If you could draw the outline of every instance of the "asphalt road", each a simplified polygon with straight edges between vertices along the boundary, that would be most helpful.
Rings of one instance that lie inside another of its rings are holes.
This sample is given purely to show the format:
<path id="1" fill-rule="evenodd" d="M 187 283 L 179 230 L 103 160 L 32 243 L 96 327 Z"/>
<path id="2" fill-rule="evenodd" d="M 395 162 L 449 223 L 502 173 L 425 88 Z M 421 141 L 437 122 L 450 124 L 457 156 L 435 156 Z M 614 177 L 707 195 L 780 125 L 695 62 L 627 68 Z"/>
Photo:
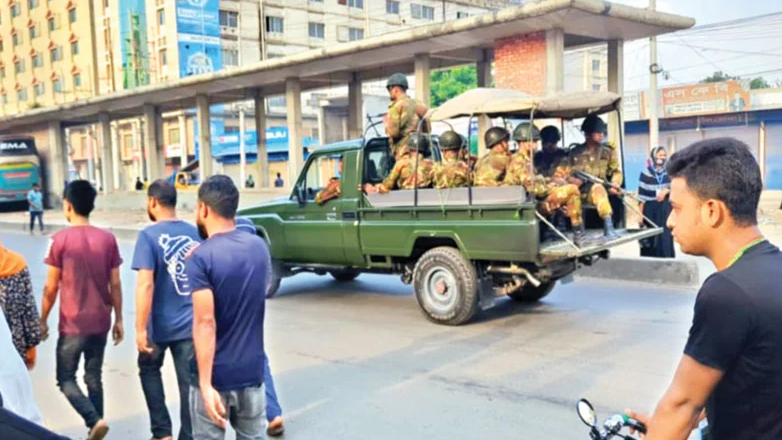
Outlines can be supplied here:
<path id="1" fill-rule="evenodd" d="M 284 281 L 278 297 L 268 303 L 266 327 L 267 347 L 284 412 L 288 439 L 514 439 L 588 439 L 587 430 L 576 416 L 575 403 L 580 397 L 589 397 L 602 419 L 622 408 L 651 409 L 667 385 L 684 346 L 695 292 L 623 283 L 579 281 L 558 288 L 540 304 L 525 307 L 506 300 L 468 325 L 456 328 L 433 325 L 420 314 L 411 290 L 394 277 L 365 275 L 350 283 L 340 284 L 327 277 L 302 275 Z M 133 291 L 135 278 L 130 268 L 132 242 L 121 242 L 127 340 L 119 346 L 107 348 L 104 372 L 106 419 L 112 428 L 108 439 L 146 439 L 150 437 L 147 413 L 137 374 L 133 324 L 134 320 Z M 39 347 L 39 364 L 32 374 L 37 400 L 49 427 L 74 439 L 86 436 L 82 422 L 56 387 L 54 365 L 55 340 L 54 336 Z M 27 257 L 39 303 L 46 269 L 42 262 L 48 239 L 3 233 L 2 243 Z M 168 403 L 175 420 L 178 408 L 173 369 L 168 358 L 164 374 Z M 49 326 L 56 330 L 56 313 Z"/>

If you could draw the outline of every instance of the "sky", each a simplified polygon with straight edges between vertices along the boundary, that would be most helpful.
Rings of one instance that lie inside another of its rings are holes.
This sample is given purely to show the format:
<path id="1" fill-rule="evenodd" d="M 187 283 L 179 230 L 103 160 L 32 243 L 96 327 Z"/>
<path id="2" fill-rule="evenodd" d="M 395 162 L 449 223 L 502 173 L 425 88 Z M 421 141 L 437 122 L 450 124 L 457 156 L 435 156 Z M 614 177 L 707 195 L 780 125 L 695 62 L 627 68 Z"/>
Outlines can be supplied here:
<path id="1" fill-rule="evenodd" d="M 660 86 L 672 86 L 697 82 L 719 69 L 730 74 L 748 78 L 762 76 L 771 82 L 782 81 L 782 15 L 760 22 L 718 32 L 663 36 L 658 41 L 658 62 L 664 70 L 668 71 L 669 79 L 660 78 Z M 657 0 L 657 10 L 695 18 L 696 26 L 782 12 L 782 0 Z M 647 39 L 625 43 L 625 91 L 648 88 L 649 45 Z M 612 0 L 613 2 L 638 7 L 648 7 L 648 0 Z"/>

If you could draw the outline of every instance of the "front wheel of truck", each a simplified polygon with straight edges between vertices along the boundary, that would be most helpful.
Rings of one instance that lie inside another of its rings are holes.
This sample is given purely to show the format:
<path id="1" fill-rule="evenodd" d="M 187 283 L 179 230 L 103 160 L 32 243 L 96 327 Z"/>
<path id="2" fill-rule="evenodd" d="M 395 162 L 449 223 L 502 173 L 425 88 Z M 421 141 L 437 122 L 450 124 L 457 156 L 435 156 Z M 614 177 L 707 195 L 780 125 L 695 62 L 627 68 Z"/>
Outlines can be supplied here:
<path id="1" fill-rule="evenodd" d="M 556 280 L 555 280 L 540 284 L 540 286 L 536 287 L 530 284 L 523 287 L 513 292 L 508 293 L 508 297 L 518 302 L 529 303 L 537 302 L 549 294 L 554 288 L 556 284 Z"/>
<path id="2" fill-rule="evenodd" d="M 415 265 L 413 276 L 413 283 L 417 300 L 423 312 L 428 319 L 436 323 L 450 325 L 460 325 L 471 319 L 477 311 L 479 300 L 478 291 L 477 272 L 475 267 L 458 249 L 450 247 L 438 247 L 428 251 L 422 255 Z"/>

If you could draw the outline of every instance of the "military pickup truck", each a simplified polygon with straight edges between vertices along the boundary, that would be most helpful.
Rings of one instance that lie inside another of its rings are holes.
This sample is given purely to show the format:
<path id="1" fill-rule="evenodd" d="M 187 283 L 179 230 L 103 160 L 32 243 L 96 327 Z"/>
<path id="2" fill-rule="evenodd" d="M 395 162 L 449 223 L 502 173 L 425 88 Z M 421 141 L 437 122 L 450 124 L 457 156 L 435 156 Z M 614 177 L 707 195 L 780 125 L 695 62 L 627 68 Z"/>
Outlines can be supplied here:
<path id="1" fill-rule="evenodd" d="M 457 325 L 467 322 L 481 309 L 492 307 L 496 297 L 505 296 L 524 302 L 538 301 L 552 291 L 559 280 L 566 280 L 581 265 L 589 265 L 607 256 L 611 247 L 659 234 L 659 228 L 634 231 L 619 229 L 619 239 L 578 248 L 563 234 L 554 239 L 542 240 L 543 231 L 552 225 L 536 212 L 534 200 L 528 197 L 523 187 L 428 189 L 391 191 L 387 194 L 365 194 L 362 189 L 366 183 L 377 184 L 389 173 L 394 163 L 387 138 L 379 136 L 322 146 L 311 153 L 289 196 L 264 205 L 243 209 L 239 214 L 253 219 L 259 235 L 270 245 L 273 273 L 266 297 L 274 296 L 283 278 L 306 272 L 331 276 L 339 282 L 351 281 L 364 272 L 399 275 L 404 283 L 412 285 L 421 310 L 428 319 L 439 324 Z M 314 202 L 315 196 L 336 173 L 341 159 L 341 197 L 319 205 Z M 436 160 L 440 156 L 434 141 L 429 155 Z M 590 230 L 592 236 L 601 235 L 601 230 Z"/>

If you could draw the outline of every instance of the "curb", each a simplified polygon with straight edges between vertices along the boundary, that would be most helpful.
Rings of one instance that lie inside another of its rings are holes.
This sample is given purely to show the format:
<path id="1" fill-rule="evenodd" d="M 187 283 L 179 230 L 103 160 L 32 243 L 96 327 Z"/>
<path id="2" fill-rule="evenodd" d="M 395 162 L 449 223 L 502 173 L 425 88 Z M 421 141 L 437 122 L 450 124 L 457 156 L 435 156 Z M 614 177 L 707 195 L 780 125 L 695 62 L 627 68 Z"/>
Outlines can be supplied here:
<path id="1" fill-rule="evenodd" d="M 593 278 L 661 285 L 672 287 L 698 288 L 700 281 L 698 265 L 693 261 L 670 260 L 639 257 L 637 258 L 611 258 L 607 261 L 601 261 L 591 266 L 585 266 L 579 269 L 575 274 L 577 278 Z"/>

